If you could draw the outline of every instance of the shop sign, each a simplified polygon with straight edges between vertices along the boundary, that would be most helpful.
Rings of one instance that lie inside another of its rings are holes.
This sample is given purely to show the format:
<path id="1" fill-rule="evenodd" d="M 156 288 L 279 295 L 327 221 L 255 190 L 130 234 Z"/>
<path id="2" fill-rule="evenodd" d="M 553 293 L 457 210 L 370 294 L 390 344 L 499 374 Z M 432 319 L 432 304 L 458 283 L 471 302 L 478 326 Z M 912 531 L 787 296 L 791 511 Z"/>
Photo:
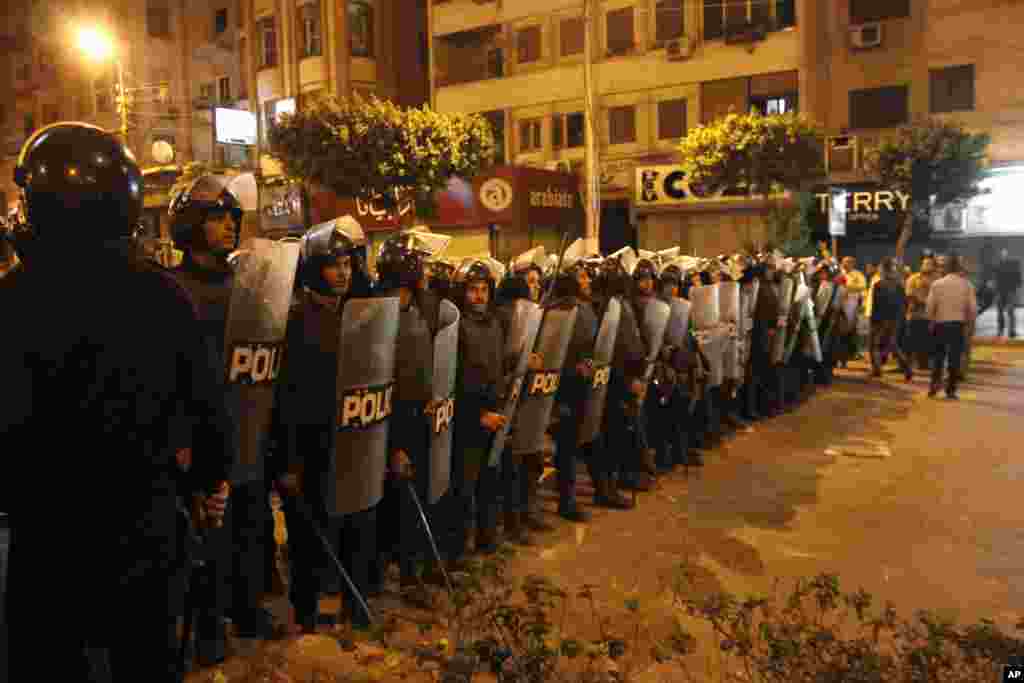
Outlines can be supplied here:
<path id="1" fill-rule="evenodd" d="M 845 236 L 855 240 L 895 240 L 901 232 L 905 216 L 911 209 L 911 198 L 909 194 L 895 189 L 891 190 L 875 184 L 865 183 L 815 188 L 811 216 L 811 220 L 818 235 L 835 234 L 832 223 L 844 214 Z M 843 201 L 844 207 L 833 207 L 834 201 Z M 845 197 L 845 201 L 837 198 Z"/>
<path id="2" fill-rule="evenodd" d="M 658 165 L 654 166 L 637 166 L 635 172 L 635 191 L 634 202 L 638 207 L 679 205 L 706 202 L 732 202 L 755 199 L 763 199 L 763 196 L 751 196 L 743 188 L 725 188 L 712 191 L 705 186 L 689 180 L 684 170 L 678 165 Z"/>

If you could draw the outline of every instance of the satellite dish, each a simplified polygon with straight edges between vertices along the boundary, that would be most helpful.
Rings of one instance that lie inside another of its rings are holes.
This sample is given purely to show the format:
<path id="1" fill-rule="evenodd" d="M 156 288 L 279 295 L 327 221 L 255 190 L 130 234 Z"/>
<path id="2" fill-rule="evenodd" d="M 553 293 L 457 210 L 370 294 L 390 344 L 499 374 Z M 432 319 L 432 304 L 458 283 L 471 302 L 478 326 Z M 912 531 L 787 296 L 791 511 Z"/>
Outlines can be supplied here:
<path id="1" fill-rule="evenodd" d="M 154 160 L 158 163 L 163 164 L 167 164 L 174 160 L 174 150 L 170 143 L 164 140 L 157 140 L 152 144 L 151 153 Z"/>

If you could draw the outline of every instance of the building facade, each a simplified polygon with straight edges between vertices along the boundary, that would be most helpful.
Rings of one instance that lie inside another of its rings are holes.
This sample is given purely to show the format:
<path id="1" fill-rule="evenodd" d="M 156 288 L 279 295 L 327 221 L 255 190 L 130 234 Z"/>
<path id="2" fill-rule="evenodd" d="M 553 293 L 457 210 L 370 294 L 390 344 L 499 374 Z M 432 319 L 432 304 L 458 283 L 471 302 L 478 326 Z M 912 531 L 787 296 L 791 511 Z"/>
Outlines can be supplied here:
<path id="1" fill-rule="evenodd" d="M 261 146 L 266 144 L 266 131 L 282 113 L 292 112 L 327 96 L 348 97 L 355 93 L 366 98 L 372 94 L 404 106 L 420 106 L 428 100 L 426 0 L 242 0 L 239 36 L 241 73 L 247 108 L 259 118 Z M 262 222 L 276 231 L 293 231 L 301 228 L 303 221 L 298 187 L 274 182 L 282 176 L 279 166 L 260 150 L 260 167 L 265 191 L 261 193 Z M 315 192 L 309 203 L 312 222 L 333 218 L 350 204 Z M 377 235 L 398 224 L 398 216 L 389 216 L 383 221 L 371 220 Z"/>
<path id="2" fill-rule="evenodd" d="M 11 96 L 0 109 L 0 119 L 4 132 L 0 184 L 9 208 L 15 208 L 18 194 L 11 177 L 20 145 L 39 127 L 61 120 L 82 120 L 115 131 L 122 126 L 116 99 L 117 63 L 121 65 L 124 85 L 128 96 L 128 143 L 143 168 L 164 162 L 154 158 L 154 141 L 166 141 L 180 159 L 191 160 L 191 154 L 186 87 L 188 66 L 184 47 L 186 30 L 184 6 L 176 0 L 120 0 L 60 2 L 53 0 L 15 0 L 4 4 L 4 24 L 7 34 L 0 57 L 0 82 L 7 82 Z M 81 51 L 77 39 L 78 30 L 88 27 L 98 29 L 111 38 L 113 57 L 97 62 Z"/>
<path id="3" fill-rule="evenodd" d="M 712 254 L 770 240 L 769 201 L 741 196 L 708 196 L 675 174 L 670 188 L 644 189 L 644 181 L 672 175 L 679 141 L 689 128 L 729 112 L 757 108 L 766 114 L 799 110 L 818 122 L 828 135 L 826 157 L 832 183 L 870 183 L 863 169 L 864 153 L 899 126 L 924 115 L 951 116 L 992 135 L 991 162 L 1010 166 L 1024 160 L 1021 91 L 1011 75 L 1023 65 L 1015 26 L 1024 25 L 1024 5 L 1003 0 L 736 0 L 593 0 L 593 66 L 602 199 L 602 247 L 607 251 L 627 244 L 652 249 L 680 244 L 687 253 Z M 584 139 L 583 8 L 582 0 L 433 0 L 431 12 L 432 101 L 439 111 L 482 112 L 492 123 L 501 144 L 502 161 L 582 172 Z M 878 187 L 883 207 L 897 199 Z"/>

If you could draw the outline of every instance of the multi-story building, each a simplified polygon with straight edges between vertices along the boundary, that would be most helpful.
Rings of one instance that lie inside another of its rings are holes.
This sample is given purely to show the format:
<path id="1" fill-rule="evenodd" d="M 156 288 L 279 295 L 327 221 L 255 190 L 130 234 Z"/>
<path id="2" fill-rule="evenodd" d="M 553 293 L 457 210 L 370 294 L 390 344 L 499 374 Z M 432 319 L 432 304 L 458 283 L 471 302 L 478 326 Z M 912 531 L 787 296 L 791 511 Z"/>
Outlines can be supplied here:
<path id="1" fill-rule="evenodd" d="M 266 142 L 266 132 L 280 114 L 300 108 L 325 96 L 348 97 L 353 93 L 390 99 L 401 106 L 418 106 L 428 101 L 427 61 L 426 0 L 241 0 L 241 22 L 238 37 L 242 58 L 242 76 L 249 109 L 260 116 L 261 142 Z M 273 199 L 270 186 L 280 170 L 269 157 L 261 154 L 261 169 L 268 188 L 261 202 L 269 207 L 262 218 L 265 229 L 287 229 L 302 225 L 301 216 L 296 216 L 296 188 L 280 187 L 281 198 Z M 354 211 L 353 202 L 341 202 L 324 192 L 313 197 L 313 220 L 331 218 L 348 209 Z M 388 221 L 374 228 L 389 227 Z"/>
<path id="2" fill-rule="evenodd" d="M 153 157 L 153 143 L 165 139 L 186 161 L 190 156 L 186 121 L 182 108 L 186 75 L 182 42 L 185 33 L 183 7 L 171 0 L 124 0 L 59 3 L 52 0 L 18 0 L 5 4 L 5 25 L 12 37 L 0 58 L 0 71 L 11 80 L 13 96 L 7 106 L 2 168 L 0 173 L 9 205 L 18 197 L 11 181 L 11 170 L 22 142 L 38 127 L 62 120 L 84 120 L 115 131 L 122 126 L 115 94 L 118 62 L 128 96 L 128 143 L 144 168 L 158 162 Z M 96 62 L 78 48 L 77 31 L 86 27 L 98 29 L 111 38 L 112 57 Z"/>
<path id="3" fill-rule="evenodd" d="M 805 112 L 827 131 L 832 182 L 868 182 L 862 163 L 865 150 L 902 124 L 922 115 L 958 116 L 971 127 L 993 134 L 992 161 L 1007 164 L 1022 160 L 1022 91 L 1011 76 L 1023 64 L 1014 26 L 1024 25 L 1024 4 L 994 0 L 593 0 L 592 55 L 601 182 L 602 244 L 606 251 L 629 243 L 648 249 L 680 244 L 688 252 L 711 254 L 767 240 L 767 200 L 740 196 L 708 197 L 673 172 L 678 142 L 691 126 L 709 121 L 729 111 Z M 434 0 L 431 9 L 432 104 L 440 111 L 481 112 L 491 120 L 507 163 L 582 170 L 584 142 L 583 0 Z M 884 209 L 898 199 L 881 187 L 870 200 Z M 659 178 L 663 183 L 643 193 L 643 178 Z"/>

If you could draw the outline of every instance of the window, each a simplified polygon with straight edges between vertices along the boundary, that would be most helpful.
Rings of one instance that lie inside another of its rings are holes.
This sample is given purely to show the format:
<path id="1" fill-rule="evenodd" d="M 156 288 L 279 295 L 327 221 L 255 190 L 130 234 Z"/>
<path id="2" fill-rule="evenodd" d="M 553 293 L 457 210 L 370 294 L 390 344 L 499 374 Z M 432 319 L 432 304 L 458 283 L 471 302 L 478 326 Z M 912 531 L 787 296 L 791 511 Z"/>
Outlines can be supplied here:
<path id="1" fill-rule="evenodd" d="M 609 144 L 619 144 L 632 143 L 636 141 L 635 113 L 635 108 L 631 105 L 624 106 L 612 107 L 609 110 Z"/>
<path id="2" fill-rule="evenodd" d="M 542 148 L 541 135 L 541 120 L 537 119 L 519 121 L 519 151 L 523 153 L 537 151 Z"/>
<path id="3" fill-rule="evenodd" d="M 607 29 L 606 44 L 608 53 L 614 55 L 626 53 L 632 50 L 634 43 L 634 15 L 632 6 L 616 10 L 609 11 L 606 16 Z"/>
<path id="4" fill-rule="evenodd" d="M 687 128 L 687 103 L 685 99 L 675 99 L 658 102 L 658 135 L 661 140 L 685 137 Z"/>
<path id="5" fill-rule="evenodd" d="M 319 1 L 302 4 L 298 11 L 299 31 L 300 58 L 322 55 L 321 24 L 321 9 Z"/>
<path id="6" fill-rule="evenodd" d="M 504 61 L 502 48 L 492 48 L 487 51 L 487 78 L 498 78 L 504 76 Z"/>
<path id="7" fill-rule="evenodd" d="M 154 37 L 165 38 L 170 36 L 170 15 L 169 8 L 165 7 L 158 7 L 148 4 L 146 12 L 146 22 L 147 32 L 150 37 Z"/>
<path id="8" fill-rule="evenodd" d="M 228 104 L 232 102 L 230 84 L 230 77 L 222 77 L 218 79 L 218 101 L 223 104 Z"/>
<path id="9" fill-rule="evenodd" d="M 562 57 L 584 53 L 584 21 L 582 17 L 573 17 L 564 19 L 560 23 L 559 31 L 560 41 L 560 53 Z"/>
<path id="10" fill-rule="evenodd" d="M 556 114 L 552 121 L 552 144 L 555 149 L 568 148 L 577 148 L 584 145 L 584 118 L 581 112 L 566 114 Z"/>
<path id="11" fill-rule="evenodd" d="M 493 162 L 496 164 L 504 164 L 506 159 L 505 150 L 505 118 L 503 110 L 484 112 L 483 115 L 491 127 L 495 145 Z"/>
<path id="12" fill-rule="evenodd" d="M 795 0 L 776 0 L 775 7 L 775 26 L 779 29 L 796 26 L 796 21 Z"/>
<path id="13" fill-rule="evenodd" d="M 350 0 L 348 7 L 350 46 L 350 52 L 353 56 L 370 57 L 374 56 L 373 8 L 366 2 L 362 0 Z"/>
<path id="14" fill-rule="evenodd" d="M 659 0 L 656 5 L 655 18 L 656 22 L 655 39 L 657 44 L 659 44 L 682 37 L 684 32 L 684 9 L 682 0 Z"/>
<path id="15" fill-rule="evenodd" d="M 772 24 L 772 8 L 768 0 L 703 0 L 703 10 L 704 40 L 714 40 L 723 38 L 732 31 L 740 30 L 751 24 L 771 28 Z M 788 2 L 775 1 L 776 11 L 786 11 L 786 5 L 792 5 L 792 0 Z"/>
<path id="16" fill-rule="evenodd" d="M 264 106 L 264 123 L 263 134 L 265 140 L 269 130 L 275 126 L 282 114 L 294 114 L 296 110 L 296 102 L 294 98 L 285 98 L 267 102 Z"/>
<path id="17" fill-rule="evenodd" d="M 858 90 L 849 92 L 850 128 L 857 129 L 888 128 L 906 123 L 909 117 L 908 104 L 908 96 L 909 90 L 907 86 L 893 86 L 871 89 Z"/>
<path id="18" fill-rule="evenodd" d="M 970 111 L 974 109 L 974 65 L 963 65 L 939 69 L 930 71 L 930 112 L 935 113 L 944 113 L 958 111 Z"/>
<path id="19" fill-rule="evenodd" d="M 261 40 L 261 46 L 259 68 L 271 68 L 277 66 L 278 60 L 276 26 L 275 17 L 271 16 L 259 20 L 257 23 L 257 30 Z"/>
<path id="20" fill-rule="evenodd" d="M 870 22 L 899 18 L 905 18 L 910 16 L 909 0 L 851 0 L 850 7 L 850 23 L 855 25 Z"/>
<path id="21" fill-rule="evenodd" d="M 518 56 L 518 61 L 520 64 L 533 62 L 539 60 L 541 55 L 541 26 L 529 26 L 517 31 L 516 37 Z"/>
<path id="22" fill-rule="evenodd" d="M 216 36 L 226 32 L 228 21 L 228 13 L 227 9 L 219 9 L 215 11 L 214 24 L 214 35 Z"/>
<path id="23" fill-rule="evenodd" d="M 797 98 L 795 94 L 790 95 L 770 96 L 758 97 L 752 96 L 750 99 L 750 107 L 757 110 L 764 116 L 796 112 L 797 108 Z"/>
<path id="24" fill-rule="evenodd" d="M 52 103 L 50 104 L 44 104 L 42 108 L 43 118 L 43 125 L 47 125 L 59 121 L 61 118 L 60 104 Z"/>
<path id="25" fill-rule="evenodd" d="M 583 146 L 585 138 L 585 126 L 583 113 L 578 112 L 566 115 L 566 139 L 568 148 L 574 148 Z"/>

